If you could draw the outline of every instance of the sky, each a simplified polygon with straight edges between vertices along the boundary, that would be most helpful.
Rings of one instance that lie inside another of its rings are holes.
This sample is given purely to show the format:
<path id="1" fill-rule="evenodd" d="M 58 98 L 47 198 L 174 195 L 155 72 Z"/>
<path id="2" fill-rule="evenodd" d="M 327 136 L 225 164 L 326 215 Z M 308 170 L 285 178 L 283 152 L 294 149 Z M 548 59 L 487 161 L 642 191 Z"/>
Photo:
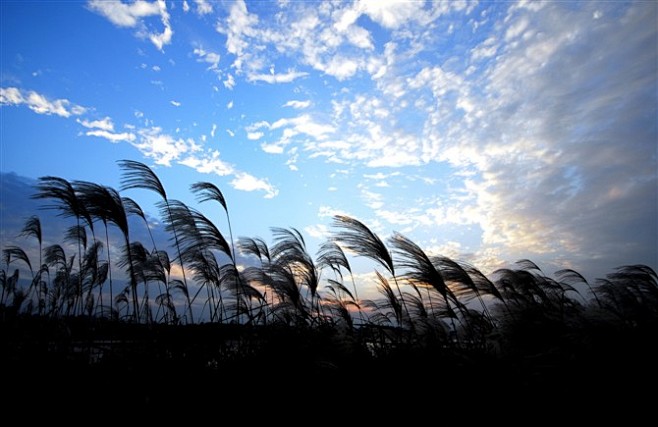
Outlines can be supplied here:
<path id="1" fill-rule="evenodd" d="M 589 279 L 603 277 L 619 266 L 638 263 L 658 268 L 658 7 L 655 1 L 620 2 L 358 1 L 0 1 L 0 187 L 0 230 L 4 242 L 12 241 L 33 203 L 25 193 L 36 178 L 47 175 L 120 187 L 119 159 L 133 159 L 153 167 L 170 196 L 203 211 L 226 232 L 225 218 L 217 205 L 197 205 L 189 186 L 206 180 L 220 187 L 228 203 L 234 235 L 271 239 L 271 227 L 294 227 L 303 233 L 311 252 L 331 234 L 333 214 L 347 214 L 363 222 L 384 239 L 399 231 L 429 252 L 470 263 L 486 274 L 525 258 L 534 261 L 549 275 L 562 268 L 573 268 Z M 154 217 L 156 196 L 144 190 L 125 191 Z"/>

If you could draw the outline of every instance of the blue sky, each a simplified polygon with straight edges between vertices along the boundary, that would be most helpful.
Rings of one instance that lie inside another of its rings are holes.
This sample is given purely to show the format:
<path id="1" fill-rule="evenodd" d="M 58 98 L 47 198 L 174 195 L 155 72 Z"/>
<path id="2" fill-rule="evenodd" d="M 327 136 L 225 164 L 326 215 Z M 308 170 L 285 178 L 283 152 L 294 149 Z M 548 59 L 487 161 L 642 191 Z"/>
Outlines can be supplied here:
<path id="1" fill-rule="evenodd" d="M 154 167 L 170 197 L 197 206 L 188 186 L 198 181 L 211 181 L 224 191 L 232 217 L 234 235 L 270 239 L 270 227 L 295 227 L 304 233 L 312 250 L 327 237 L 333 214 L 344 213 L 361 220 L 384 238 L 398 230 L 429 251 L 472 263 L 486 274 L 524 258 L 531 259 L 548 273 L 571 267 L 593 280 L 624 264 L 658 265 L 658 167 L 657 6 L 655 2 L 556 2 L 220 1 L 2 1 L 0 95 L 2 184 L 49 175 L 119 187 L 119 159 L 135 159 Z M 1 234 L 6 242 L 14 238 L 15 198 L 3 197 Z M 133 190 L 129 195 L 155 216 L 154 195 Z M 219 214 L 217 207 L 201 205 L 200 210 Z"/>

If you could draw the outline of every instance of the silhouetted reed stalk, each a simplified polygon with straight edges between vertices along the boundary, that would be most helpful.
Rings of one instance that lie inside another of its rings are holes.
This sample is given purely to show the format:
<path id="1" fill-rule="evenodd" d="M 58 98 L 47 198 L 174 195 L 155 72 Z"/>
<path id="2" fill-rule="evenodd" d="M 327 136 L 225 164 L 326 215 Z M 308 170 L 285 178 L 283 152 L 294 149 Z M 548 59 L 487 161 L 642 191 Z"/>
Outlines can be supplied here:
<path id="1" fill-rule="evenodd" d="M 78 271 L 82 272 L 82 251 L 83 241 L 87 238 L 82 234 L 84 231 L 81 224 L 81 220 L 83 220 L 92 233 L 92 238 L 94 233 L 93 222 L 91 216 L 82 202 L 79 198 L 72 184 L 62 178 L 49 176 L 39 178 L 39 182 L 37 186 L 37 193 L 32 196 L 32 198 L 39 199 L 54 199 L 54 204 L 50 205 L 44 205 L 43 209 L 50 209 L 58 211 L 57 215 L 66 218 L 74 217 L 76 221 L 75 235 L 78 251 Z M 77 281 L 74 285 L 76 292 L 76 300 L 73 306 L 73 312 L 78 305 L 82 310 L 82 277 L 78 274 Z"/>
<path id="2" fill-rule="evenodd" d="M 231 250 L 228 254 L 237 272 L 237 269 L 235 248 L 229 212 L 226 201 L 222 192 L 217 186 L 209 182 L 197 182 L 191 186 L 191 191 L 197 195 L 197 200 L 201 203 L 208 201 L 215 201 L 220 204 L 224 210 L 226 216 L 229 232 L 231 247 L 230 245 Z M 241 283 L 239 274 L 236 275 L 237 284 L 236 289 L 237 294 L 236 297 L 238 301 L 241 299 Z M 222 315 L 221 310 L 219 316 L 221 322 Z M 221 289 L 219 289 L 220 300 L 221 298 Z M 224 305 L 220 302 L 220 308 Z M 217 311 L 217 306 L 214 310 Z"/>
<path id="3" fill-rule="evenodd" d="M 173 221 L 168 199 L 164 187 L 155 173 L 147 166 L 140 162 L 129 160 L 122 160 L 118 162 L 120 167 L 123 171 L 121 191 L 134 188 L 140 188 L 156 192 L 163 199 L 166 209 L 168 222 L 172 223 Z M 182 257 L 178 234 L 175 226 L 172 226 L 172 231 L 177 252 L 177 258 L 181 267 L 181 272 L 184 286 L 188 287 L 185 271 L 185 266 Z M 188 291 L 186 294 L 191 323 L 194 322 Z"/>
<path id="4" fill-rule="evenodd" d="M 333 225 L 341 231 L 335 234 L 334 239 L 341 244 L 358 255 L 368 258 L 382 265 L 391 275 L 395 283 L 402 306 L 406 314 L 407 318 L 411 321 L 410 314 L 405 302 L 396 276 L 393 260 L 390 253 L 380 238 L 361 222 L 353 218 L 341 215 L 335 215 Z"/>

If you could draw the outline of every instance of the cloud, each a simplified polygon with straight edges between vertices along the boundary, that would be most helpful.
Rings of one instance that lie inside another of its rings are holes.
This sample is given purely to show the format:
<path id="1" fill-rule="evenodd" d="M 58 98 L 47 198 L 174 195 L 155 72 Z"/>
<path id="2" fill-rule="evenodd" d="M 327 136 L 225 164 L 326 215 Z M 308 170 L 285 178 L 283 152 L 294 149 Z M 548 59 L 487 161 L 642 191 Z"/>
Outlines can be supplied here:
<path id="1" fill-rule="evenodd" d="M 0 88 L 0 105 L 25 105 L 33 111 L 39 114 L 52 115 L 56 115 L 67 118 L 73 115 L 81 115 L 86 112 L 86 108 L 73 104 L 68 99 L 62 99 L 50 100 L 45 96 L 34 91 L 23 91 L 15 87 Z"/>
<path id="2" fill-rule="evenodd" d="M 264 143 L 262 144 L 261 145 L 261 149 L 265 152 L 269 154 L 283 154 L 285 145 L 283 145 L 280 143 Z"/>
<path id="3" fill-rule="evenodd" d="M 564 4 L 547 3 L 540 13 L 525 9 L 511 9 L 499 31 L 509 42 L 491 37 L 484 45 L 497 55 L 481 75 L 469 79 L 457 78 L 444 69 L 426 69 L 409 82 L 413 90 L 431 89 L 435 107 L 428 110 L 432 127 L 425 132 L 424 157 L 429 160 L 449 163 L 458 171 L 477 171 L 476 176 L 465 174 L 463 183 L 472 212 L 482 230 L 483 250 L 504 247 L 508 256 L 556 256 L 569 253 L 577 267 L 593 268 L 599 259 L 601 264 L 633 259 L 648 261 L 656 252 L 656 242 L 648 242 L 641 230 L 655 234 L 656 222 L 655 190 L 657 184 L 655 152 L 657 99 L 646 94 L 656 93 L 656 82 L 647 77 L 655 74 L 656 52 L 656 30 L 647 17 L 656 14 L 656 6 L 638 3 L 615 11 L 620 19 L 594 20 L 596 4 L 576 12 L 564 9 Z M 473 109 L 459 113 L 441 110 L 441 105 L 457 105 L 459 98 L 469 102 Z M 631 150 L 619 141 L 633 141 Z M 617 251 L 622 245 L 626 249 L 623 256 Z M 471 86 L 481 94 L 476 96 Z"/>
<path id="4" fill-rule="evenodd" d="M 492 36 L 488 38 L 484 41 L 471 50 L 471 60 L 474 61 L 479 61 L 477 60 L 493 57 L 497 53 L 498 47 L 496 38 Z"/>
<path id="5" fill-rule="evenodd" d="M 160 8 L 156 2 L 151 3 L 146 1 L 138 0 L 131 4 L 126 4 L 120 1 L 108 1 L 92 0 L 87 3 L 90 9 L 104 16 L 113 23 L 118 26 L 125 27 L 136 27 L 141 18 L 160 14 Z"/>
<path id="6" fill-rule="evenodd" d="M 194 145 L 180 138 L 176 139 L 169 135 L 162 132 L 161 127 L 152 127 L 150 128 L 145 128 L 139 131 L 139 141 L 132 143 L 144 156 L 151 159 L 157 164 L 165 166 L 171 166 L 171 162 L 180 160 L 181 156 L 189 152 L 194 150 Z"/>
<path id="7" fill-rule="evenodd" d="M 283 53 L 301 64 L 308 65 L 315 69 L 342 80 L 352 77 L 359 71 L 367 69 L 370 62 L 362 53 L 375 54 L 373 37 L 367 29 L 358 25 L 358 21 L 361 11 L 352 7 L 338 4 L 328 5 L 318 8 L 303 2 L 278 6 L 286 9 L 286 13 L 277 14 L 277 21 L 260 21 L 257 15 L 248 11 L 245 2 L 241 0 L 234 3 L 225 20 L 220 20 L 216 31 L 226 35 L 226 50 L 235 57 L 232 66 L 238 74 L 247 71 L 248 82 L 263 81 L 270 83 L 278 83 L 289 82 L 307 74 L 303 73 L 289 73 L 278 75 L 265 72 L 264 68 L 271 64 L 269 52 Z"/>
<path id="8" fill-rule="evenodd" d="M 257 140 L 263 137 L 265 133 L 261 132 L 248 132 L 247 134 L 247 138 L 250 140 Z"/>
<path id="9" fill-rule="evenodd" d="M 235 87 L 236 83 L 233 75 L 229 73 L 228 75 L 227 73 L 227 78 L 223 81 L 223 85 L 228 89 L 231 90 Z"/>
<path id="10" fill-rule="evenodd" d="M 263 121 L 250 124 L 245 129 L 248 133 L 248 138 L 254 140 L 260 139 L 265 136 L 263 129 L 269 130 L 270 136 L 275 141 L 261 144 L 262 151 L 272 154 L 280 154 L 284 152 L 285 147 L 296 142 L 300 137 L 302 141 L 308 141 L 308 137 L 311 137 L 313 141 L 323 141 L 327 139 L 329 135 L 335 132 L 335 128 L 329 124 L 319 123 L 308 114 L 304 114 L 299 116 L 290 118 L 284 118 L 277 120 L 273 123 Z M 289 152 L 293 155 L 295 148 Z"/>
<path id="11" fill-rule="evenodd" d="M 317 216 L 320 218 L 332 218 L 337 215 L 347 216 L 354 217 L 351 213 L 340 209 L 329 206 L 324 205 L 319 207 Z"/>
<path id="12" fill-rule="evenodd" d="M 391 29 L 396 29 L 408 22 L 414 20 L 423 13 L 424 1 L 400 2 L 373 0 L 360 0 L 357 5 L 374 21 L 386 28 Z"/>
<path id="13" fill-rule="evenodd" d="M 184 0 L 183 3 L 183 8 L 184 12 L 186 12 L 187 13 L 190 9 L 190 7 L 186 0 Z"/>
<path id="14" fill-rule="evenodd" d="M 336 131 L 333 125 L 316 122 L 309 114 L 304 114 L 296 117 L 280 119 L 270 125 L 270 129 L 274 130 L 283 128 L 284 129 L 291 129 L 291 134 L 298 134 L 302 133 L 313 137 L 319 140 L 326 139 L 328 135 Z"/>
<path id="15" fill-rule="evenodd" d="M 144 156 L 153 160 L 156 164 L 169 167 L 175 162 L 193 169 L 200 173 L 222 176 L 230 175 L 234 177 L 230 183 L 236 190 L 245 191 L 265 191 L 265 199 L 278 196 L 278 190 L 265 179 L 258 178 L 246 172 L 238 170 L 231 164 L 221 159 L 219 150 L 211 150 L 205 151 L 192 140 L 177 139 L 163 133 L 161 128 L 157 127 L 147 128 L 139 131 L 140 141 L 133 144 Z"/>
<path id="16" fill-rule="evenodd" d="M 115 133 L 105 130 L 97 129 L 95 130 L 87 131 L 84 135 L 90 136 L 94 136 L 103 138 L 108 140 L 113 143 L 116 143 L 124 141 L 127 142 L 132 142 L 136 140 L 136 135 L 132 133 L 127 132 L 119 133 Z"/>
<path id="17" fill-rule="evenodd" d="M 284 107 L 291 107 L 295 109 L 303 109 L 307 108 L 311 105 L 311 101 L 309 100 L 303 101 L 295 100 L 291 100 L 286 102 L 283 106 Z"/>
<path id="18" fill-rule="evenodd" d="M 241 70 L 244 59 L 249 56 L 244 53 L 249 46 L 249 38 L 255 36 L 257 32 L 255 28 L 258 22 L 258 17 L 248 12 L 244 0 L 238 0 L 231 6 L 229 15 L 226 21 L 226 28 L 218 23 L 217 31 L 226 35 L 226 50 L 237 57 L 232 66 L 238 70 Z"/>
<path id="19" fill-rule="evenodd" d="M 323 224 L 316 224 L 304 227 L 304 231 L 310 236 L 317 239 L 326 239 L 331 236 L 331 233 L 327 226 Z"/>
<path id="20" fill-rule="evenodd" d="M 220 54 L 213 52 L 209 52 L 201 48 L 194 48 L 193 53 L 199 57 L 198 62 L 204 62 L 210 64 L 207 70 L 212 70 L 219 74 L 219 67 L 218 67 L 220 59 Z"/>
<path id="21" fill-rule="evenodd" d="M 110 117 L 106 117 L 100 120 L 94 120 L 92 121 L 76 119 L 76 121 L 84 127 L 92 129 L 98 129 L 109 132 L 114 132 L 114 125 Z"/>
<path id="22" fill-rule="evenodd" d="M 265 58 L 254 46 L 268 47 L 337 79 L 353 79 L 361 70 L 369 71 L 373 85 L 362 90 L 359 84 L 333 93 L 334 115 L 328 119 L 319 115 L 282 118 L 251 129 L 269 139 L 261 148 L 268 153 L 282 153 L 292 147 L 310 158 L 338 161 L 357 167 L 381 168 L 383 173 L 365 174 L 379 182 L 360 195 L 378 220 L 433 232 L 439 227 L 473 228 L 481 246 L 470 254 L 495 266 L 494 257 L 573 255 L 582 265 L 589 259 L 621 259 L 614 242 L 622 242 L 636 258 L 655 262 L 656 244 L 645 235 L 654 236 L 656 169 L 655 151 L 656 131 L 656 28 L 648 21 L 657 13 L 655 4 L 592 4 L 573 11 L 563 3 L 543 2 L 541 10 L 516 4 L 502 11 L 485 4 L 468 27 L 449 29 L 474 10 L 472 3 L 428 2 L 390 4 L 361 2 L 344 7 L 335 5 L 316 10 L 291 4 L 297 13 L 282 14 L 281 21 L 268 28 L 255 17 L 242 56 Z M 446 196 L 445 204 L 425 199 L 416 210 L 400 205 L 382 206 L 374 194 L 395 189 L 400 184 L 384 176 L 387 168 L 426 166 L 426 171 L 439 170 L 442 174 L 425 177 L 425 183 Z M 398 37 L 372 52 L 347 40 L 347 28 L 358 24 L 362 13 Z M 417 59 L 441 41 L 416 23 L 424 22 L 453 33 L 477 31 L 478 45 L 453 45 L 432 64 Z M 283 105 L 295 108 L 300 105 L 291 100 Z M 615 212 L 615 220 L 603 212 Z M 281 25 L 290 31 L 275 31 Z M 463 55 L 463 64 L 453 59 Z M 443 173 L 450 177 L 446 185 Z"/>
<path id="23" fill-rule="evenodd" d="M 137 28 L 137 36 L 144 38 L 148 38 L 158 49 L 162 51 L 163 47 L 171 42 L 173 31 L 169 21 L 170 17 L 164 0 L 158 0 L 151 2 L 140 0 L 127 4 L 119 1 L 89 0 L 87 4 L 89 9 L 103 16 L 118 27 Z M 161 33 L 150 31 L 146 25 L 144 19 L 152 16 L 160 16 L 161 22 L 164 27 Z"/>
<path id="24" fill-rule="evenodd" d="M 335 55 L 326 63 L 322 66 L 324 72 L 336 78 L 340 81 L 347 79 L 355 75 L 360 67 L 360 60 L 340 55 Z"/>
<path id="25" fill-rule="evenodd" d="M 256 191 L 258 190 L 266 192 L 265 198 L 273 198 L 277 196 L 279 191 L 266 180 L 257 178 L 245 172 L 239 172 L 235 174 L 235 178 L 231 182 L 231 184 L 235 189 L 245 191 Z"/>
<path id="26" fill-rule="evenodd" d="M 205 0 L 195 0 L 196 6 L 197 4 L 196 12 L 200 15 L 204 15 L 209 14 L 213 12 L 213 5 Z"/>
<path id="27" fill-rule="evenodd" d="M 180 164 L 193 168 L 198 172 L 206 174 L 213 173 L 220 176 L 224 176 L 229 175 L 235 172 L 234 166 L 220 159 L 220 153 L 216 150 L 212 150 L 209 154 L 202 157 L 194 156 L 189 156 L 179 161 Z"/>
<path id="28" fill-rule="evenodd" d="M 173 100 L 170 101 L 171 105 L 172 105 L 176 107 L 180 107 L 182 104 L 180 102 Z"/>
<path id="29" fill-rule="evenodd" d="M 286 73 L 272 74 L 249 74 L 247 79 L 252 82 L 261 81 L 272 84 L 279 83 L 289 83 L 301 77 L 305 77 L 309 74 L 305 72 L 299 72 L 290 70 Z"/>

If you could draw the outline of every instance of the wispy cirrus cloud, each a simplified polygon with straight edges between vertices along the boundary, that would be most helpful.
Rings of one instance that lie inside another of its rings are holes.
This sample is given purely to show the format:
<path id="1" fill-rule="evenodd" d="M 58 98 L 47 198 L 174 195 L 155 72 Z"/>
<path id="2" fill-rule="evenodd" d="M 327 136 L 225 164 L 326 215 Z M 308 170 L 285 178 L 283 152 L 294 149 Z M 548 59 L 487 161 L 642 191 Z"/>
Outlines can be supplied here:
<path id="1" fill-rule="evenodd" d="M 198 172 L 207 174 L 211 173 L 220 176 L 224 176 L 229 175 L 235 172 L 234 166 L 221 159 L 219 151 L 215 150 L 214 149 L 202 156 L 194 155 L 186 157 L 179 161 L 179 163 L 192 168 Z"/>
<path id="2" fill-rule="evenodd" d="M 265 178 L 259 178 L 237 168 L 232 164 L 222 159 L 219 151 L 214 149 L 204 149 L 202 145 L 191 139 L 176 138 L 166 133 L 159 127 L 152 127 L 139 130 L 139 141 L 131 143 L 146 157 L 150 159 L 156 164 L 169 167 L 174 163 L 184 165 L 204 174 L 214 174 L 220 176 L 233 176 L 230 185 L 237 190 L 250 192 L 255 191 L 265 191 L 265 198 L 275 198 L 280 191 Z"/>
<path id="3" fill-rule="evenodd" d="M 15 87 L 4 87 L 0 89 L 0 105 L 25 105 L 31 110 L 38 114 L 55 115 L 66 118 L 74 115 L 78 116 L 84 114 L 87 110 L 86 108 L 72 103 L 66 99 L 50 99 L 43 95 L 34 91 L 24 91 Z"/>
<path id="4" fill-rule="evenodd" d="M 311 101 L 309 100 L 302 101 L 298 100 L 291 100 L 286 102 L 283 106 L 284 107 L 290 107 L 296 109 L 303 109 L 307 108 L 311 105 Z"/>
<path id="5" fill-rule="evenodd" d="M 88 129 L 85 133 L 86 136 L 91 136 L 103 138 L 113 143 L 124 142 L 132 142 L 136 140 L 136 135 L 131 132 L 126 132 L 116 133 L 114 129 L 114 124 L 111 118 L 106 116 L 102 119 L 96 120 L 76 119 L 76 122 Z"/>
<path id="6" fill-rule="evenodd" d="M 242 66 L 245 61 L 251 58 L 252 54 L 247 51 L 250 46 L 250 38 L 257 34 L 258 17 L 248 12 L 246 4 L 243 0 L 238 0 L 232 4 L 225 24 L 219 20 L 216 29 L 219 32 L 225 34 L 227 38 L 225 46 L 228 52 L 236 57 L 232 65 L 238 72 L 242 72 Z"/>
<path id="7" fill-rule="evenodd" d="M 105 117 L 102 119 L 96 120 L 76 119 L 76 123 L 77 122 L 86 128 L 93 129 L 98 129 L 110 132 L 114 132 L 114 125 L 112 119 L 109 117 Z"/>
<path id="8" fill-rule="evenodd" d="M 281 154 L 287 146 L 295 141 L 297 137 L 301 135 L 314 141 L 324 141 L 336 130 L 332 124 L 318 122 L 309 114 L 303 114 L 298 116 L 289 118 L 283 118 L 271 123 L 264 121 L 254 123 L 246 127 L 246 130 L 255 138 L 259 139 L 264 136 L 263 128 L 269 130 L 271 138 L 275 141 L 262 144 L 261 147 L 265 152 L 272 154 Z"/>
<path id="9" fill-rule="evenodd" d="M 306 72 L 298 72 L 290 69 L 287 73 L 265 73 L 261 74 L 253 73 L 248 74 L 247 80 L 251 82 L 256 82 L 260 81 L 272 84 L 281 83 L 289 83 L 299 78 L 307 76 L 309 74 Z"/>
<path id="10" fill-rule="evenodd" d="M 136 35 L 143 38 L 147 38 L 155 45 L 158 50 L 162 51 L 164 46 L 171 43 L 173 32 L 170 22 L 170 16 L 166 4 L 164 0 L 156 0 L 152 2 L 141 0 L 137 0 L 131 3 L 124 3 L 120 1 L 88 0 L 87 6 L 90 10 L 103 16 L 115 25 L 120 27 L 133 28 L 137 29 Z M 144 21 L 144 18 L 159 16 L 163 27 L 162 32 L 151 31 Z"/>
<path id="11" fill-rule="evenodd" d="M 116 133 L 100 129 L 96 129 L 94 130 L 90 130 L 85 133 L 85 135 L 98 137 L 106 139 L 113 143 L 124 142 L 132 142 L 136 140 L 136 134 L 129 132 Z"/>
<path id="12" fill-rule="evenodd" d="M 219 75 L 221 75 L 219 68 L 220 54 L 216 53 L 217 52 L 208 51 L 200 47 L 198 47 L 193 50 L 193 54 L 197 56 L 199 62 L 204 62 L 209 64 L 207 69 L 215 72 Z"/>

